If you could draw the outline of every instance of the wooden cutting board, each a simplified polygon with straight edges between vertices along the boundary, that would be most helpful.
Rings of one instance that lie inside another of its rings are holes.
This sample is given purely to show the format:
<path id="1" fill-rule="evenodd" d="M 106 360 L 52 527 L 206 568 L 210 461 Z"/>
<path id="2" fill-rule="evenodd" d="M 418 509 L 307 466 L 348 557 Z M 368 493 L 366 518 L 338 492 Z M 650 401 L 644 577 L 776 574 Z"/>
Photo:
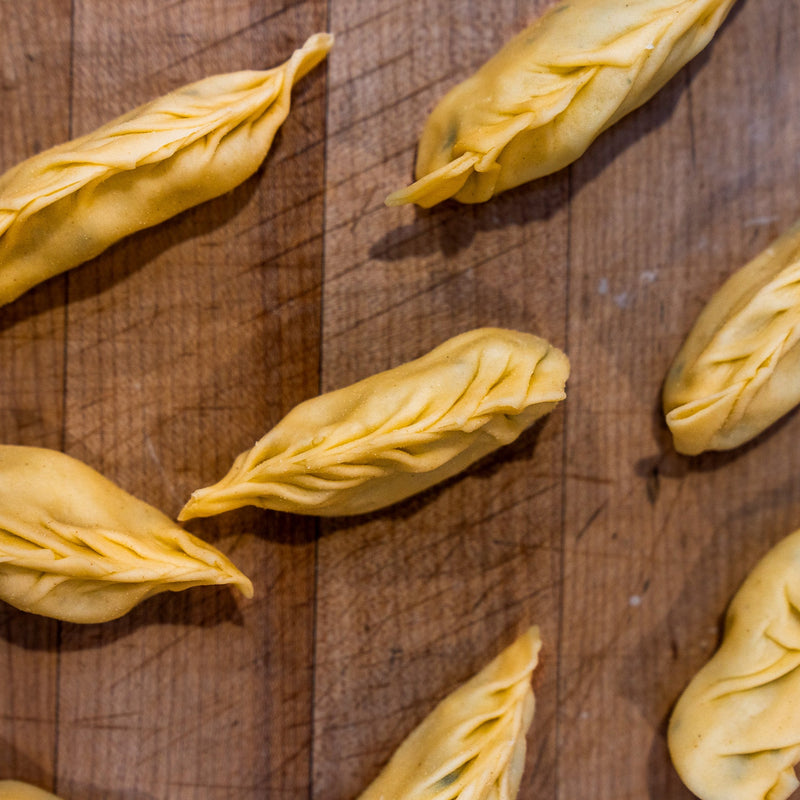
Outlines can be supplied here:
<path id="1" fill-rule="evenodd" d="M 724 277 L 764 247 L 800 213 L 800 12 L 795 0 L 741 0 L 711 46 L 643 107 L 608 132 L 573 167 L 476 207 L 446 206 L 428 212 L 383 207 L 384 195 L 409 181 L 417 135 L 433 103 L 546 6 L 545 0 L 303 0 L 299 2 L 0 0 L 4 37 L 0 62 L 0 170 L 177 86 L 215 72 L 275 66 L 317 29 L 336 33 L 331 59 L 298 85 L 291 114 L 260 172 L 235 191 L 123 242 L 90 263 L 40 286 L 0 311 L 0 442 L 59 448 L 89 463 L 131 492 L 175 516 L 192 490 L 222 476 L 232 460 L 301 400 L 420 355 L 453 334 L 484 324 L 534 331 L 566 349 L 573 364 L 567 402 L 517 442 L 455 480 L 395 508 L 363 518 L 327 522 L 249 509 L 189 524 L 190 530 L 221 548 L 252 577 L 257 594 L 250 603 L 226 589 L 202 589 L 151 599 L 117 622 L 82 628 L 0 608 L 0 775 L 34 782 L 70 800 L 221 800 L 229 798 L 353 800 L 432 705 L 534 622 L 541 626 L 545 649 L 534 681 L 538 704 L 520 798 L 671 800 L 689 797 L 668 763 L 664 734 L 668 712 L 685 684 L 716 647 L 725 604 L 760 555 L 800 524 L 800 416 L 793 414 L 741 451 L 689 459 L 674 454 L 659 411 L 659 390 L 666 368 L 700 308 Z"/>

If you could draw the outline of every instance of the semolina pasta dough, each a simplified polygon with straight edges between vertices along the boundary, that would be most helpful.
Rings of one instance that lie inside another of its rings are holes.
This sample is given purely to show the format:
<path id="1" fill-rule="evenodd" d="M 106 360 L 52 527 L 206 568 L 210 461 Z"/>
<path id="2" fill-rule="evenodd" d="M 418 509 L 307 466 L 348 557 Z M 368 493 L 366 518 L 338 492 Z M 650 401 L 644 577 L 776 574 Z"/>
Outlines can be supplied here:
<path id="1" fill-rule="evenodd" d="M 216 75 L 188 85 L 140 107 L 86 135 L 35 155 L 0 175 L 0 305 L 9 303 L 38 283 L 93 258 L 125 236 L 161 222 L 190 207 L 230 191 L 256 171 L 271 146 L 275 134 L 288 115 L 292 85 L 324 58 L 333 43 L 331 35 L 315 34 L 281 66 L 265 71 L 245 71 Z"/>
<path id="2" fill-rule="evenodd" d="M 724 636 L 719 650 L 691 681 L 677 703 L 669 723 L 668 742 L 673 764 L 687 787 L 701 800 L 786 800 L 799 785 L 793 767 L 800 759 L 800 716 L 797 711 L 800 696 L 800 531 L 796 531 L 771 549 L 748 576 L 734 598 L 727 613 Z"/>
<path id="3" fill-rule="evenodd" d="M 60 800 L 54 795 L 27 783 L 13 780 L 0 780 L 0 800 Z"/>
<path id="4" fill-rule="evenodd" d="M 732 276 L 714 295 L 701 313 L 670 368 L 663 387 L 663 407 L 676 450 L 684 454 L 695 455 L 707 450 L 728 450 L 749 441 L 793 408 L 800 400 L 800 231 L 799 222 L 758 256 Z"/>
<path id="5" fill-rule="evenodd" d="M 452 338 L 421 358 L 298 405 L 249 450 L 241 454 L 221 482 L 193 493 L 178 519 L 212 515 L 247 505 L 277 510 L 326 516 L 357 514 L 388 506 L 454 475 L 488 453 L 516 439 L 533 422 L 548 413 L 563 397 L 569 366 L 567 356 L 544 340 L 527 333 L 485 327 Z"/>
<path id="6" fill-rule="evenodd" d="M 472 76 L 451 90 L 438 104 L 425 124 L 418 148 L 414 184 L 387 197 L 388 205 L 413 203 L 427 208 L 452 197 L 463 203 L 482 203 L 500 192 L 554 172 L 577 160 L 600 133 L 652 97 L 674 74 L 706 46 L 732 6 L 733 0 L 569 0 L 559 3 L 510 41 Z"/>
<path id="7" fill-rule="evenodd" d="M 403 742 L 380 774 L 360 796 L 359 800 L 481 800 L 513 800 L 517 795 L 525 763 L 527 733 L 532 723 L 535 703 L 531 680 L 541 644 L 538 628 L 532 627 L 478 674 L 447 696 Z"/>
<path id="8" fill-rule="evenodd" d="M 222 553 L 181 529 L 161 512 L 135 498 L 82 462 L 56 451 L 32 447 L 0 446 L 0 599 L 24 611 L 79 623 L 99 623 L 119 617 L 146 598 L 164 591 L 177 591 L 198 585 L 233 584 L 247 597 L 253 596 L 252 584 Z"/>

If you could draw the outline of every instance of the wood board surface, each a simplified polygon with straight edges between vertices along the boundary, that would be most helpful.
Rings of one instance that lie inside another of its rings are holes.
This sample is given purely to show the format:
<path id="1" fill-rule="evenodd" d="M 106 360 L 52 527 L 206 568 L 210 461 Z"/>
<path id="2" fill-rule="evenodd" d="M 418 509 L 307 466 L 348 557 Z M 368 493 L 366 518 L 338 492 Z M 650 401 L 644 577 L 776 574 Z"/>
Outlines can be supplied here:
<path id="1" fill-rule="evenodd" d="M 574 166 L 477 207 L 446 204 L 429 212 L 383 207 L 384 196 L 410 179 L 417 135 L 434 102 L 548 5 L 545 1 L 406 0 L 103 2 L 99 0 L 0 0 L 0 170 L 169 90 L 211 73 L 274 66 L 318 29 L 337 36 L 330 59 L 296 86 L 291 112 L 261 170 L 237 190 L 126 240 L 77 270 L 42 284 L 0 311 L 0 442 L 60 448 L 174 517 L 192 490 L 221 477 L 232 460 L 301 400 L 408 360 L 467 328 L 492 324 L 539 333 L 567 351 L 573 365 L 566 402 L 529 433 L 456 479 L 383 513 L 326 521 L 248 509 L 188 524 L 190 530 L 221 548 L 253 579 L 257 597 L 247 602 L 227 589 L 199 589 L 154 598 L 112 624 L 79 627 L 0 608 L 0 777 L 31 781 L 70 800 L 173 800 L 239 798 L 351 800 L 365 787 L 403 738 L 441 698 L 535 622 L 545 643 L 534 681 L 537 706 L 520 798 L 674 800 L 690 797 L 669 765 L 664 736 L 669 710 L 690 677 L 716 649 L 725 605 L 758 557 L 800 524 L 799 415 L 794 412 L 748 447 L 689 459 L 674 453 L 658 407 L 665 369 L 700 309 L 725 276 L 755 255 L 800 214 L 800 11 L 794 0 L 740 0 L 712 44 L 646 105 L 606 132 Z"/>

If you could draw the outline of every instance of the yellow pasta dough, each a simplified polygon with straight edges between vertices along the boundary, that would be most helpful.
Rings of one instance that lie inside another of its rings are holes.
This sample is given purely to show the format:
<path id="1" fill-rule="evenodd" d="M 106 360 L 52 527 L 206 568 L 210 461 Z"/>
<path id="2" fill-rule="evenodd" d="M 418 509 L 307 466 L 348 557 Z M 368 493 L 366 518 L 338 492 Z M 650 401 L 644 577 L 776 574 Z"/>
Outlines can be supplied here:
<path id="1" fill-rule="evenodd" d="M 12 780 L 0 780 L 0 800 L 60 800 L 54 795 L 30 784 Z"/>
<path id="2" fill-rule="evenodd" d="M 136 109 L 89 134 L 36 155 L 0 175 L 0 306 L 13 300 L 36 284 L 89 260 L 126 235 L 157 224 L 186 209 L 231 190 L 255 172 L 267 154 L 275 133 L 288 115 L 292 85 L 325 57 L 333 41 L 329 34 L 315 34 L 281 66 L 267 71 L 246 71 L 217 75 L 188 85 Z"/>
<path id="3" fill-rule="evenodd" d="M 663 389 L 663 406 L 676 450 L 691 456 L 707 450 L 727 450 L 748 442 L 800 402 L 800 224 L 797 224 L 762 253 L 731 277 L 715 294 L 701 313 L 668 372 Z"/>
<path id="4" fill-rule="evenodd" d="M 668 729 L 668 743 L 674 765 L 687 787 L 702 800 L 786 800 L 799 785 L 792 766 L 800 762 L 800 634 L 800 531 L 796 531 L 770 550 L 748 576 L 734 598 L 727 613 L 724 636 L 719 650 L 691 681 L 675 707 Z"/>
<path id="5" fill-rule="evenodd" d="M 56 451 L 30 447 L 0 446 L 0 599 L 25 611 L 74 622 L 89 623 L 102 622 L 121 616 L 145 598 L 166 591 L 177 591 L 198 585 L 233 584 L 246 596 L 252 597 L 252 583 L 219 551 L 186 532 L 156 509 L 130 495 L 84 463 Z"/>
<path id="6" fill-rule="evenodd" d="M 238 456 L 228 474 L 217 484 L 194 492 L 178 518 L 209 516 L 246 505 L 316 515 L 346 515 L 371 511 L 397 502 L 455 474 L 483 456 L 512 441 L 563 398 L 569 365 L 566 355 L 539 337 L 510 330 L 483 328 L 454 337 L 420 358 L 298 405 L 251 449 Z"/>
<path id="7" fill-rule="evenodd" d="M 450 197 L 464 203 L 483 202 L 505 190 L 559 170 L 578 158 L 601 132 L 645 102 L 708 43 L 730 9 L 733 0 L 571 0 L 561 2 L 509 42 L 476 73 L 448 93 L 431 113 L 419 141 L 414 184 L 387 197 L 388 205 L 414 203 L 427 208 Z"/>
<path id="8" fill-rule="evenodd" d="M 537 663 L 541 643 L 538 627 L 532 627 L 479 673 L 445 698 L 405 740 L 379 775 L 362 794 L 358 800 L 498 800 L 513 800 L 517 795 L 525 763 L 526 735 L 533 719 L 535 702 L 531 684 L 531 675 Z"/>

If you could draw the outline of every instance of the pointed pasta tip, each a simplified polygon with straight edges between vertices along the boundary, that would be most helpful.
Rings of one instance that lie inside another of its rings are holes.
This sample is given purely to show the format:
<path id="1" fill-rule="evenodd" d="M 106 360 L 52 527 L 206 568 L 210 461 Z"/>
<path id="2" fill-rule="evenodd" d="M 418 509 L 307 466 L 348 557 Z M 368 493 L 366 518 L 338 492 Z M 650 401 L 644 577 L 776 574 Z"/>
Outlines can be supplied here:
<path id="1" fill-rule="evenodd" d="M 189 520 L 195 518 L 193 511 L 193 497 L 191 497 L 180 511 L 177 517 L 177 522 L 184 522 Z"/>
<path id="2" fill-rule="evenodd" d="M 301 49 L 304 50 L 317 50 L 326 54 L 331 50 L 335 41 L 335 37 L 332 33 L 326 32 L 320 32 L 312 35 L 305 42 Z"/>
<path id="3" fill-rule="evenodd" d="M 397 190 L 391 193 L 385 198 L 384 203 L 387 207 L 397 207 L 408 204 L 412 202 L 408 197 L 408 189 L 400 189 L 402 190 Z"/>
<path id="4" fill-rule="evenodd" d="M 244 597 L 249 600 L 254 597 L 254 588 L 251 580 L 241 573 L 240 572 L 237 578 L 231 583 L 236 586 Z"/>
<path id="5" fill-rule="evenodd" d="M 413 203 L 423 208 L 430 208 L 451 198 L 455 198 L 464 202 L 479 202 L 478 198 L 473 197 L 465 199 L 459 194 L 473 173 L 480 159 L 480 155 L 473 152 L 466 152 L 430 173 L 423 176 L 408 186 L 391 193 L 384 202 L 388 206 L 399 206 Z M 481 200 L 488 199 L 482 196 Z"/>

